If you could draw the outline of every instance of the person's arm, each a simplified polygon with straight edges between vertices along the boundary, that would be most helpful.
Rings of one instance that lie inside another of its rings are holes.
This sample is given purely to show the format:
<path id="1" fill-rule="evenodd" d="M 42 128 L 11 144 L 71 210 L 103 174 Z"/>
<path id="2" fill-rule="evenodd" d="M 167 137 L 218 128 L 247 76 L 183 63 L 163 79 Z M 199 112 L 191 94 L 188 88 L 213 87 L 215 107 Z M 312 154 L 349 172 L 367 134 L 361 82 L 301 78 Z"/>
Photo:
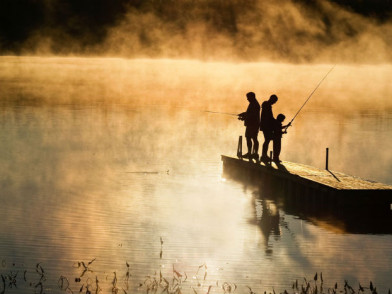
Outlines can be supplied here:
<path id="1" fill-rule="evenodd" d="M 291 121 L 290 123 L 284 126 L 282 126 L 282 132 L 281 130 L 282 134 L 287 134 L 287 128 L 291 125 Z"/>
<path id="2" fill-rule="evenodd" d="M 245 120 L 246 116 L 247 113 L 245 112 L 238 114 L 238 119 L 241 120 Z"/>

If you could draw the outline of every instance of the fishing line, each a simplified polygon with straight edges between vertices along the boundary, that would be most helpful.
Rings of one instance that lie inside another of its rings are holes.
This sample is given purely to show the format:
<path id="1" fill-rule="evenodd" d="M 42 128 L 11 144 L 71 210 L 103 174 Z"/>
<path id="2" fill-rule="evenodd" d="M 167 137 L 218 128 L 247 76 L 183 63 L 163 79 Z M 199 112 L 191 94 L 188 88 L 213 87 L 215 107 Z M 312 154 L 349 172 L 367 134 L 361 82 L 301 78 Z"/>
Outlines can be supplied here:
<path id="1" fill-rule="evenodd" d="M 312 92 L 297 112 L 291 121 L 290 120 L 289 127 L 291 124 L 299 113 L 309 100 L 325 79 L 334 68 L 337 65 L 335 64 L 327 73 L 321 80 Z"/>

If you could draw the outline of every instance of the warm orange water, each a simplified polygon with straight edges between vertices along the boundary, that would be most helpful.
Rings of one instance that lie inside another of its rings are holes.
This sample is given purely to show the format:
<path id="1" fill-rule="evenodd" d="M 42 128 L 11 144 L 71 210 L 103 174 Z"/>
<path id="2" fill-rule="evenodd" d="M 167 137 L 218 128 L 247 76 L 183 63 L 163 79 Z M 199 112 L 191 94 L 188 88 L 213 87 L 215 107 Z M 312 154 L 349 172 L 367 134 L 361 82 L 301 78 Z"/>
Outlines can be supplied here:
<path id="1" fill-rule="evenodd" d="M 211 293 L 223 293 L 220 287 L 225 281 L 237 284 L 239 293 L 248 293 L 248 285 L 256 292 L 290 289 L 294 279 L 312 279 L 315 272 L 323 272 L 326 288 L 347 280 L 357 288 L 358 280 L 367 285 L 371 279 L 381 293 L 390 287 L 392 248 L 391 230 L 385 229 L 385 234 L 375 234 L 379 228 L 368 228 L 357 234 L 345 225 L 284 211 L 277 203 L 262 200 L 263 190 L 223 177 L 220 154 L 235 155 L 238 136 L 243 133 L 243 126 L 235 117 L 206 111 L 237 113 L 246 109 L 245 92 L 252 90 L 263 100 L 271 93 L 277 93 L 280 99 L 273 111 L 291 117 L 331 66 L 327 65 L 300 66 L 279 64 L 215 64 L 192 61 L 3 57 L 0 61 L 0 135 L 2 144 L 0 156 L 1 207 L 0 272 L 3 276 L 19 270 L 17 289 L 7 287 L 7 293 L 33 293 L 40 278 L 35 268 L 39 262 L 45 270 L 46 280 L 42 282 L 45 293 L 63 293 L 57 286 L 60 275 L 67 277 L 74 292 L 78 292 L 82 284 L 94 284 L 97 276 L 103 293 L 110 293 L 115 271 L 119 289 L 126 288 L 127 261 L 130 266 L 129 293 L 147 291 L 137 287 L 149 276 L 162 274 L 171 279 L 173 267 L 188 278 L 183 284 L 183 293 L 205 293 L 212 284 Z M 330 147 L 332 169 L 392 184 L 392 156 L 391 149 L 392 105 L 391 66 L 356 66 L 338 65 L 297 118 L 293 127 L 283 140 L 282 159 L 324 167 L 324 148 Z M 90 270 L 76 283 L 83 269 L 75 267 L 78 261 L 87 262 L 95 258 Z M 205 268 L 197 270 L 202 263 L 207 265 L 207 275 L 204 281 Z"/>

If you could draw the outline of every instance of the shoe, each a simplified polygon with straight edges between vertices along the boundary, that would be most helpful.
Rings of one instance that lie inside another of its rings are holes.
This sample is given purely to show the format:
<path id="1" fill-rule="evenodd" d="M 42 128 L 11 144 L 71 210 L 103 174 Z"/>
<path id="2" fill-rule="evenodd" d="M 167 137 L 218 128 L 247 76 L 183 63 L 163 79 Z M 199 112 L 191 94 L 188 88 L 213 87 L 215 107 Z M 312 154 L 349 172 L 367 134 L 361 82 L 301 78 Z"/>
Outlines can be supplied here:
<path id="1" fill-rule="evenodd" d="M 249 158 L 250 154 L 249 156 L 249 153 L 245 153 L 247 154 L 244 154 L 240 157 L 245 158 Z"/>
<path id="2" fill-rule="evenodd" d="M 271 158 L 265 155 L 264 155 L 260 157 L 260 161 L 267 162 L 271 161 Z"/>
<path id="3" fill-rule="evenodd" d="M 279 158 L 275 158 L 272 160 L 276 163 L 281 163 L 282 162 Z"/>
<path id="4" fill-rule="evenodd" d="M 259 155 L 256 153 L 255 153 L 251 155 L 251 158 L 255 159 L 257 162 L 259 159 Z"/>

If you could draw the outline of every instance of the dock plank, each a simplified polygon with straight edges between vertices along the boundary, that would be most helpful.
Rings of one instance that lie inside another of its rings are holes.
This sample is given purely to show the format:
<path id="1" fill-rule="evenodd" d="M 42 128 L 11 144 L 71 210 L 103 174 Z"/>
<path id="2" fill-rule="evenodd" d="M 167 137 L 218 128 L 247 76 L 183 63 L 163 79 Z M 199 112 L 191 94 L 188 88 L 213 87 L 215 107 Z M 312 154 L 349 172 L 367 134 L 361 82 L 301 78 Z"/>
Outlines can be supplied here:
<path id="1" fill-rule="evenodd" d="M 392 186 L 377 182 L 349 175 L 339 172 L 328 170 L 323 170 L 310 166 L 302 164 L 285 161 L 278 165 L 274 163 L 270 164 L 250 162 L 246 160 L 230 157 L 222 155 L 222 161 L 228 163 L 238 165 L 243 167 L 261 171 L 262 172 L 273 173 L 282 177 L 298 177 L 298 180 L 306 180 L 316 184 L 326 186 L 332 189 L 339 190 L 391 190 L 392 194 Z"/>

